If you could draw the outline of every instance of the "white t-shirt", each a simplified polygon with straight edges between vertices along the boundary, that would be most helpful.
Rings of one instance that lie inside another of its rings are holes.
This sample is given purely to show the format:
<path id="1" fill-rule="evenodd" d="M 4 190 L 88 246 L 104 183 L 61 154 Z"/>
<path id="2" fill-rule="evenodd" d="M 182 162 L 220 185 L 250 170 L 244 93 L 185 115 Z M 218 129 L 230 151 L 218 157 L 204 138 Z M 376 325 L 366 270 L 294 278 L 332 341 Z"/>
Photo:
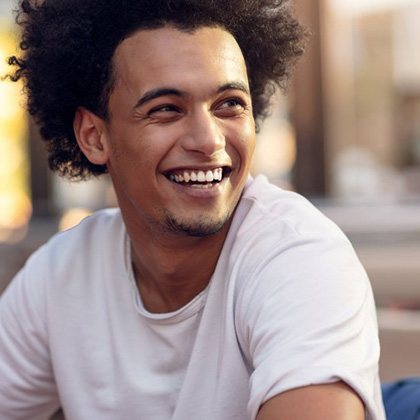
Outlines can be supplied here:
<path id="1" fill-rule="evenodd" d="M 151 314 L 143 306 L 132 274 L 129 241 L 119 210 L 105 210 L 85 219 L 78 227 L 57 235 L 32 256 L 0 299 L 0 419 L 10 420 L 45 419 L 61 405 L 68 420 L 195 420 L 253 420 L 261 404 L 278 393 L 297 387 L 343 380 L 359 394 L 367 408 L 367 419 L 384 420 L 378 375 L 379 348 L 375 310 L 370 284 L 349 242 L 336 226 L 297 194 L 280 190 L 260 176 L 248 183 L 235 215 L 215 271 L 207 288 L 186 306 L 172 313 Z"/>

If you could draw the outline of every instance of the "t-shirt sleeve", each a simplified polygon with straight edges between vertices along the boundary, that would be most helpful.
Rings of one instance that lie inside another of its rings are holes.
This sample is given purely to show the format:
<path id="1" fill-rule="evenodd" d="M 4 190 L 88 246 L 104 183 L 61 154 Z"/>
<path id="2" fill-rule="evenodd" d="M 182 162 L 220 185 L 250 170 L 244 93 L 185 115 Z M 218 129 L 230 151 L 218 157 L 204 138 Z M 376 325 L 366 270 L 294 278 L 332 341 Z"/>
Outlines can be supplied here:
<path id="1" fill-rule="evenodd" d="M 281 392 L 303 386 L 343 381 L 356 391 L 365 404 L 367 418 L 373 420 L 384 420 L 379 390 L 378 369 L 379 349 L 376 314 L 370 283 L 350 244 L 345 239 L 326 238 L 319 241 L 312 239 L 305 239 L 298 236 L 268 250 L 251 271 L 248 266 L 248 280 L 239 297 L 236 315 L 239 339 L 251 366 L 249 412 L 254 419 L 261 404 Z"/>
<path id="2" fill-rule="evenodd" d="M 57 409 L 59 404 L 54 382 L 48 348 L 44 280 L 45 273 L 39 272 L 35 273 L 37 264 L 32 260 L 17 275 L 0 298 L 0 418 L 12 420 L 35 420 L 48 419 Z"/>

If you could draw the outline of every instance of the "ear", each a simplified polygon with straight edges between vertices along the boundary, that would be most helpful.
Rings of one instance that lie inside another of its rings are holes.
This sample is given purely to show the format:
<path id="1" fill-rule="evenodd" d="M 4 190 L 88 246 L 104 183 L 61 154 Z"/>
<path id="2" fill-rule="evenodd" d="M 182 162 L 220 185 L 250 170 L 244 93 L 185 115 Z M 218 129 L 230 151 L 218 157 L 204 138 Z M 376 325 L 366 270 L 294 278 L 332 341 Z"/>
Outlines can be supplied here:
<path id="1" fill-rule="evenodd" d="M 97 165 L 105 165 L 108 161 L 108 146 L 105 133 L 105 124 L 103 120 L 88 110 L 80 107 L 76 111 L 73 124 L 74 133 L 80 148 L 90 162 Z"/>

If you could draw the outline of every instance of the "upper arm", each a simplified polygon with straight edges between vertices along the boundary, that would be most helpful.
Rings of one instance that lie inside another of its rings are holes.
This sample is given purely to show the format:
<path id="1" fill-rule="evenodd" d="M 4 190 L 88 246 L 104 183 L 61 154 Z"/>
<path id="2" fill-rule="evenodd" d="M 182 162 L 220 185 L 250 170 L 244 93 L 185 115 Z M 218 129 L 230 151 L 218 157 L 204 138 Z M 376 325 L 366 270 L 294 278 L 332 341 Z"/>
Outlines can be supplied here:
<path id="1" fill-rule="evenodd" d="M 287 420 L 291 419 L 296 420 L 363 420 L 365 417 L 365 412 L 363 404 L 359 398 L 352 389 L 342 382 L 330 383 L 332 384 L 315 385 L 293 389 L 282 393 L 272 398 L 262 405 L 258 413 L 256 420 Z"/>
<path id="2" fill-rule="evenodd" d="M 35 281 L 35 276 L 30 276 L 27 267 L 18 274 L 0 298 L 0 418 L 21 419 L 25 418 L 38 419 L 45 418 L 56 410 L 59 404 L 54 382 L 51 363 L 49 355 L 46 323 L 42 296 L 43 292 L 43 278 L 39 276 L 39 281 Z"/>
<path id="3" fill-rule="evenodd" d="M 237 321 L 239 341 L 251 366 L 249 412 L 255 419 L 262 402 L 275 398 L 267 407 L 284 398 L 291 389 L 294 394 L 316 389 L 315 385 L 345 382 L 355 391 L 347 391 L 343 394 L 357 399 L 356 393 L 364 400 L 369 418 L 376 419 L 382 418 L 378 372 L 379 345 L 374 303 L 369 282 L 360 264 L 345 242 L 325 240 L 320 243 L 315 241 L 297 242 L 278 250 L 273 249 L 269 260 L 264 262 L 260 269 L 251 276 L 238 301 Z"/>

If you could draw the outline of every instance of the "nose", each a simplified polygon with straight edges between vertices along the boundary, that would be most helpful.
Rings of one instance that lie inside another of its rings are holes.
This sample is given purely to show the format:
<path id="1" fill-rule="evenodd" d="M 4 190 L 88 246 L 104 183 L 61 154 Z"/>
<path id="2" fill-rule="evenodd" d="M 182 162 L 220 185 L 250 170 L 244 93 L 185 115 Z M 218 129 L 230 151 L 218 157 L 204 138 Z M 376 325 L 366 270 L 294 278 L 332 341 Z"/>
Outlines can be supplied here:
<path id="1" fill-rule="evenodd" d="M 214 116 L 210 110 L 206 109 L 201 109 L 193 112 L 185 121 L 185 132 L 182 138 L 182 146 L 184 150 L 197 152 L 209 157 L 212 156 L 225 147 L 225 137 L 221 122 Z"/>

